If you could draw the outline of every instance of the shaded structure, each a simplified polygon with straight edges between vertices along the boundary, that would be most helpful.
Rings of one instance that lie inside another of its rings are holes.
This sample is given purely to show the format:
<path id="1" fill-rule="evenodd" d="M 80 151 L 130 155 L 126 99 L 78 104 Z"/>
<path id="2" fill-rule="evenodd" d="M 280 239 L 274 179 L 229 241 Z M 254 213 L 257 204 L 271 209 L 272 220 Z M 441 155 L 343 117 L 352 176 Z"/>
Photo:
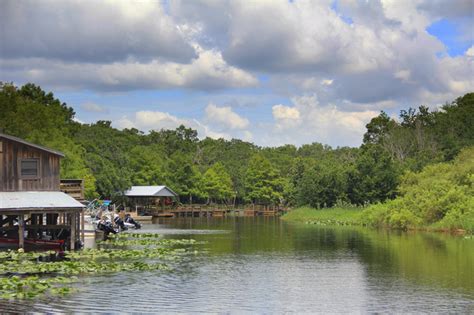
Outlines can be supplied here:
<path id="1" fill-rule="evenodd" d="M 84 206 L 72 197 L 60 191 L 60 159 L 65 156 L 60 152 L 31 143 L 19 138 L 0 133 L 0 244 L 16 244 L 21 248 L 38 245 L 43 247 L 75 249 L 80 241 L 84 236 L 81 226 L 81 218 Z"/>
<path id="2" fill-rule="evenodd" d="M 125 191 L 124 195 L 126 196 L 131 207 L 133 209 L 140 215 L 147 215 L 156 213 L 157 211 L 165 209 L 165 207 L 171 206 L 178 196 L 175 192 L 168 187 L 163 185 L 159 186 L 132 186 L 129 190 Z"/>

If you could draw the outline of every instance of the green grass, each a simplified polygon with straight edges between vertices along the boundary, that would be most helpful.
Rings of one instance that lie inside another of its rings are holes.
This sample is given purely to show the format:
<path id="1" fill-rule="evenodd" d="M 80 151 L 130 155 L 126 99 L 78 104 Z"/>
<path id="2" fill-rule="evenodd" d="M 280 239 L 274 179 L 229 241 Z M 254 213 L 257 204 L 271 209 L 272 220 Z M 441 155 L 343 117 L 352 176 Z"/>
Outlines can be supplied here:
<path id="1" fill-rule="evenodd" d="M 308 207 L 302 207 L 293 210 L 284 215 L 282 219 L 289 222 L 296 222 L 309 224 L 326 225 L 362 225 L 361 218 L 362 208 L 334 208 L 316 209 Z"/>
<path id="2" fill-rule="evenodd" d="M 399 227 L 393 226 L 377 221 L 371 214 L 375 208 L 363 208 L 359 207 L 343 208 L 330 208 L 318 209 L 307 207 L 300 207 L 289 212 L 282 217 L 282 220 L 290 222 L 319 225 L 337 226 L 346 225 L 356 225 L 400 229 Z M 457 221 L 453 223 L 442 221 L 432 224 L 421 224 L 418 226 L 407 226 L 402 230 L 414 230 L 438 232 L 452 232 L 473 234 L 474 230 L 474 217 L 469 220 L 464 218 L 461 223 Z"/>

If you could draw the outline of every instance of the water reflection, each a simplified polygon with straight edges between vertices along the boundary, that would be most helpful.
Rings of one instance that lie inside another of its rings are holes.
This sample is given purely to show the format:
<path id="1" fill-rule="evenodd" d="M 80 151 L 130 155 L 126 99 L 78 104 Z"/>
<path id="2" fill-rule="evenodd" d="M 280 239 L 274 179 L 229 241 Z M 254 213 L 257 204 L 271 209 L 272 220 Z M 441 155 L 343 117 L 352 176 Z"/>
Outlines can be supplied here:
<path id="1" fill-rule="evenodd" d="M 162 220 L 144 227 L 144 231 L 162 233 L 171 238 L 192 238 L 206 243 L 197 246 L 202 254 L 192 256 L 180 263 L 172 273 L 119 274 L 108 277 L 85 278 L 80 284 L 79 293 L 66 298 L 13 304 L 0 306 L 1 310 L 12 310 L 108 312 L 124 311 L 131 312 L 251 312 L 265 313 L 286 312 L 304 313 L 325 312 L 474 312 L 474 240 L 438 234 L 414 233 L 402 233 L 355 228 L 336 228 L 288 224 L 275 218 L 256 218 L 188 219 Z"/>

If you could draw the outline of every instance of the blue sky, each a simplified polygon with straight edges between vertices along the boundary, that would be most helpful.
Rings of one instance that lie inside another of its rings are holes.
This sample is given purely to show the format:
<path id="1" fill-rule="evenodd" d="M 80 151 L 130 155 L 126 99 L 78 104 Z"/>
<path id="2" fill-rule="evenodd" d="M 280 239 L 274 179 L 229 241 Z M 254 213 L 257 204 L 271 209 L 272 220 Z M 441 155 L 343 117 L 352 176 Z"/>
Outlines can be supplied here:
<path id="1" fill-rule="evenodd" d="M 445 45 L 447 54 L 452 57 L 464 55 L 469 48 L 473 45 L 473 34 L 474 22 L 472 18 L 460 21 L 447 19 L 443 18 L 431 24 L 427 29 L 428 33 L 434 36 L 438 39 Z M 471 25 L 471 34 L 465 34 L 462 29 L 466 23 Z"/>
<path id="2" fill-rule="evenodd" d="M 181 124 L 197 129 L 201 137 L 241 138 L 265 146 L 319 142 L 336 146 L 359 146 L 365 129 L 365 124 L 383 109 L 395 118 L 401 109 L 424 104 L 434 108 L 474 89 L 473 4 L 471 0 L 441 1 L 437 0 L 397 1 L 218 1 L 143 1 L 83 2 L 43 0 L 33 2 L 8 0 L 0 2 L 0 27 L 5 30 L 0 35 L 0 80 L 20 85 L 29 82 L 38 84 L 74 108 L 79 121 L 90 123 L 100 120 L 109 120 L 118 128 L 136 127 L 146 132 L 151 129 L 174 128 Z"/>

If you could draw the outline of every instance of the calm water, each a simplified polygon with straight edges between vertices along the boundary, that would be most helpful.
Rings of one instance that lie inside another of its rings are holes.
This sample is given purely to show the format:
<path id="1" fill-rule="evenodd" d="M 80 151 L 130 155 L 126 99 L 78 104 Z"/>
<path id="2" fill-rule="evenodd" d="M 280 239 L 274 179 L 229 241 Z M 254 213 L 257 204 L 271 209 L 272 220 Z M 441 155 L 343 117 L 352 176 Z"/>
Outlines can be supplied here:
<path id="1" fill-rule="evenodd" d="M 142 231 L 163 233 L 170 238 L 193 238 L 207 243 L 195 246 L 199 253 L 188 257 L 177 265 L 173 273 L 125 273 L 112 276 L 88 277 L 81 280 L 78 293 L 67 297 L 6 305 L 0 305 L 0 310 L 67 312 L 146 312 L 261 313 L 326 313 L 407 312 L 474 313 L 474 239 L 436 234 L 415 233 L 411 234 L 353 228 L 334 228 L 288 224 L 276 218 L 240 218 L 204 219 L 160 220 L 160 224 L 146 225 Z"/>

